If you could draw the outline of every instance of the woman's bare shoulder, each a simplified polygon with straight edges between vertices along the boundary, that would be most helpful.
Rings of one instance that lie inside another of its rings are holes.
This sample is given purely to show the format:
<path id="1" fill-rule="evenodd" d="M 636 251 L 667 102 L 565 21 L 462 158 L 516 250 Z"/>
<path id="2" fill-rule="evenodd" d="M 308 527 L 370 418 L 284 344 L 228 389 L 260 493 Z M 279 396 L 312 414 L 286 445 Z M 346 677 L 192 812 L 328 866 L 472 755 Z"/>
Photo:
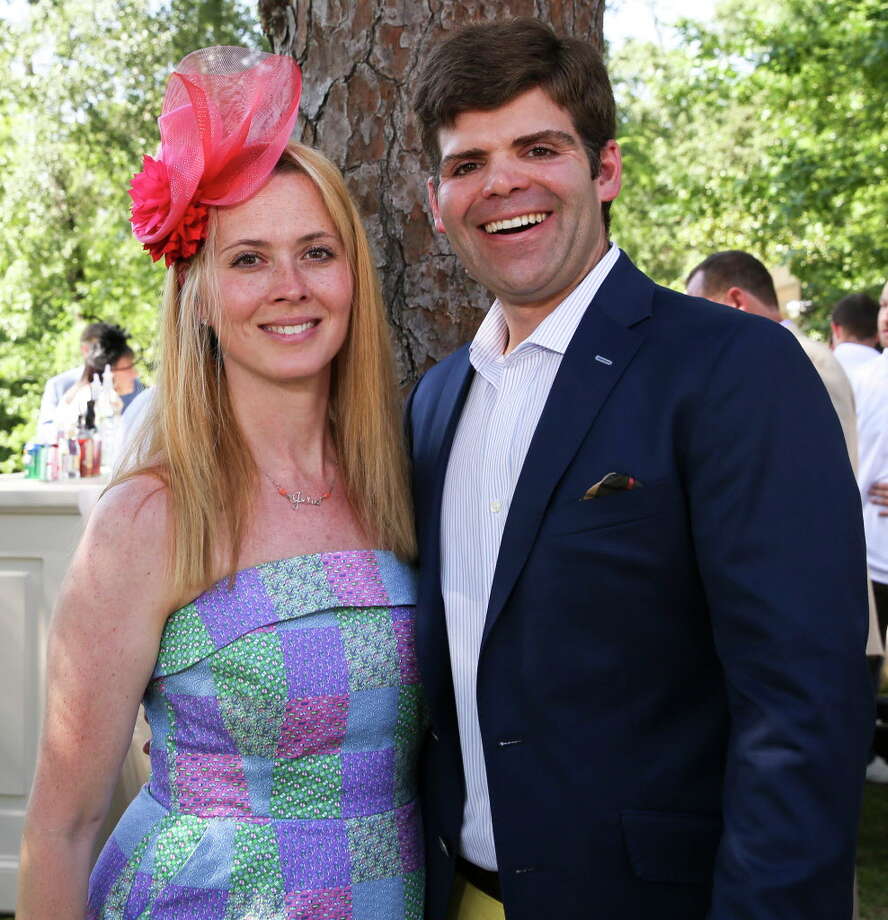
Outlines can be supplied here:
<path id="1" fill-rule="evenodd" d="M 93 513 L 98 521 L 105 522 L 112 519 L 133 524 L 143 528 L 168 528 L 171 510 L 169 493 L 166 484 L 158 474 L 148 473 L 140 473 L 111 485 L 102 495 L 94 509 Z"/>
<path id="2" fill-rule="evenodd" d="M 113 485 L 103 494 L 91 513 L 72 566 L 73 572 L 83 575 L 86 568 L 92 577 L 101 576 L 102 593 L 131 597 L 137 605 L 143 598 L 155 609 L 173 610 L 178 599 L 172 591 L 169 564 L 173 535 L 172 512 L 168 490 L 160 477 L 148 474 L 140 474 Z"/>
<path id="3" fill-rule="evenodd" d="M 160 477 L 150 474 L 139 474 L 111 486 L 102 495 L 90 514 L 84 538 L 96 544 L 95 548 L 104 550 L 114 554 L 123 553 L 134 547 L 142 554 L 157 554 L 167 551 L 172 534 L 172 509 L 168 489 Z"/>

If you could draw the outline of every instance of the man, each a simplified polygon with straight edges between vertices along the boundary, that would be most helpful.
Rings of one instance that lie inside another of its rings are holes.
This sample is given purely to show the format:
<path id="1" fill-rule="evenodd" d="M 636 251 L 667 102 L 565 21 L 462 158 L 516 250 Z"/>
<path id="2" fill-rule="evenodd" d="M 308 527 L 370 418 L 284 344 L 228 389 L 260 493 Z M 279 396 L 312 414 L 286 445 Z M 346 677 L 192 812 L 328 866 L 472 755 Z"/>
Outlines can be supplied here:
<path id="1" fill-rule="evenodd" d="M 686 279 L 686 288 L 689 295 L 708 299 L 776 322 L 788 329 L 795 336 L 822 379 L 842 427 L 852 465 L 856 468 L 857 456 L 856 422 L 853 393 L 850 382 L 840 363 L 827 346 L 804 335 L 794 322 L 781 316 L 775 288 L 770 274 L 762 263 L 752 255 L 740 250 L 729 250 L 712 254 L 692 270 Z"/>
<path id="2" fill-rule="evenodd" d="M 878 340 L 877 321 L 879 306 L 871 297 L 862 293 L 854 293 L 841 298 L 835 305 L 832 312 L 830 323 L 833 341 L 833 353 L 847 375 L 853 386 L 858 370 L 879 356 L 875 347 Z"/>
<path id="3" fill-rule="evenodd" d="M 55 412 L 53 430 L 63 431 L 75 425 L 79 417 L 86 412 L 86 405 L 90 397 L 90 385 L 97 375 L 104 375 L 105 367 L 110 367 L 113 387 L 110 397 L 112 403 L 107 409 L 117 415 L 125 411 L 131 400 L 145 388 L 137 376 L 134 353 L 128 342 L 126 331 L 117 325 L 102 324 L 103 328 L 97 340 L 91 344 L 85 356 L 85 362 L 77 381 L 61 398 Z M 109 447 L 107 443 L 103 446 L 107 454 Z"/>
<path id="4" fill-rule="evenodd" d="M 498 296 L 473 342 L 425 374 L 408 404 L 420 553 L 417 652 L 433 723 L 423 765 L 428 917 L 587 920 L 794 920 L 850 916 L 855 832 L 872 703 L 864 661 L 866 607 L 864 558 L 858 499 L 839 425 L 809 361 L 778 327 L 656 287 L 607 241 L 607 209 L 620 190 L 621 166 L 609 80 L 597 51 L 531 20 L 468 28 L 432 51 L 419 75 L 416 104 L 423 142 L 435 174 L 428 184 L 432 215 L 469 272 Z M 779 465 L 793 470 L 791 481 L 773 473 Z"/>
<path id="5" fill-rule="evenodd" d="M 63 395 L 81 378 L 84 368 L 82 364 L 47 379 L 37 419 L 37 438 L 45 443 L 52 443 L 57 433 L 54 429 L 57 409 Z M 80 337 L 80 352 L 85 360 L 91 348 L 99 341 L 103 332 L 109 328 L 108 324 L 101 322 L 94 322 L 85 326 Z"/>
<path id="6" fill-rule="evenodd" d="M 888 350 L 883 352 L 857 372 L 854 379 L 857 408 L 860 460 L 858 472 L 858 483 L 862 500 L 868 563 L 871 572 L 880 632 L 883 637 L 888 627 L 888 514 L 886 496 L 888 492 Z M 876 756 L 867 768 L 866 777 L 873 782 L 888 783 L 888 764 L 882 757 Z M 879 310 L 879 329 L 888 319 L 888 302 Z"/>
<path id="7" fill-rule="evenodd" d="M 125 414 L 138 395 L 146 389 L 145 385 L 139 377 L 136 365 L 136 357 L 132 348 L 127 344 L 111 367 L 114 388 L 122 403 L 121 411 Z"/>
<path id="8" fill-rule="evenodd" d="M 863 508 L 863 521 L 866 534 L 867 561 L 872 575 L 880 632 L 884 636 L 888 626 L 888 397 L 888 351 L 884 351 L 858 369 L 853 378 L 855 398 L 857 402 L 857 425 L 860 449 L 860 465 L 857 476 Z M 876 320 L 876 329 L 880 344 L 888 346 L 888 283 L 882 290 Z M 875 757 L 867 768 L 866 777 L 873 782 L 888 783 L 888 765 L 882 757 Z"/>

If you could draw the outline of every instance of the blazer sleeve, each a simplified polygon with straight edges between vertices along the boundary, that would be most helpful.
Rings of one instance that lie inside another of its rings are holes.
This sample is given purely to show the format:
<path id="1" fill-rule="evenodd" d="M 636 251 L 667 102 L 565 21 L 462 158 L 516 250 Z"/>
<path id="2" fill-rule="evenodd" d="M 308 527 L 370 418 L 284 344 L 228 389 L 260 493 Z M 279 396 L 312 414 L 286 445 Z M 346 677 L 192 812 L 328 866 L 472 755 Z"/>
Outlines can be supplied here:
<path id="1" fill-rule="evenodd" d="M 840 426 L 816 372 L 793 338 L 778 328 L 751 322 L 733 330 L 717 354 L 688 425 L 685 473 L 695 548 L 711 614 L 711 626 L 727 684 L 731 724 L 723 793 L 724 830 L 716 860 L 710 920 L 835 920 L 850 916 L 855 844 L 864 769 L 873 722 L 872 692 L 865 661 L 867 626 L 866 568 L 860 504 Z"/>

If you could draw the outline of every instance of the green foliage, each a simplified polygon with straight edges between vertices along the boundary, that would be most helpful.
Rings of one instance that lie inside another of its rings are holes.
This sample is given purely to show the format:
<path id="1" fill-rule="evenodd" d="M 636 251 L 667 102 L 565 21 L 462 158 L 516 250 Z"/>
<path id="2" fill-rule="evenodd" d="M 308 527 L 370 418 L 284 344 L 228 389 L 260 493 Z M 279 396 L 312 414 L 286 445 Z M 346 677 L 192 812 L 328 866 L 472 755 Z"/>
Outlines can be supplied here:
<path id="1" fill-rule="evenodd" d="M 888 874 L 885 869 L 888 864 L 888 786 L 867 782 L 864 787 L 857 856 L 857 879 L 860 901 L 860 920 L 884 920 L 888 915 Z"/>
<path id="2" fill-rule="evenodd" d="M 124 324 L 140 354 L 143 376 L 150 376 L 163 269 L 150 260 L 130 234 L 128 184 L 145 153 L 154 154 L 159 140 L 156 124 L 166 80 L 173 65 L 190 50 L 214 44 L 262 46 L 263 40 L 249 12 L 236 0 L 171 0 L 148 4 L 134 0 L 38 0 L 29 4 L 25 22 L 0 21 L 0 126 L 0 399 L 0 470 L 17 469 L 21 446 L 32 433 L 43 385 L 47 377 L 79 363 L 78 338 L 83 323 L 98 319 Z"/>
<path id="3" fill-rule="evenodd" d="M 888 183 L 888 123 L 884 115 L 888 92 L 888 9 L 881 0 L 771 0 L 764 2 L 737 1 L 721 5 L 712 28 L 683 22 L 681 48 L 666 51 L 650 45 L 629 44 L 610 64 L 623 115 L 621 129 L 626 181 L 614 215 L 615 238 L 658 280 L 681 288 L 686 272 L 710 252 L 738 247 L 754 252 L 769 265 L 786 264 L 803 283 L 803 295 L 817 305 L 807 320 L 822 330 L 831 303 L 847 292 L 862 290 L 877 294 L 888 273 Z"/>

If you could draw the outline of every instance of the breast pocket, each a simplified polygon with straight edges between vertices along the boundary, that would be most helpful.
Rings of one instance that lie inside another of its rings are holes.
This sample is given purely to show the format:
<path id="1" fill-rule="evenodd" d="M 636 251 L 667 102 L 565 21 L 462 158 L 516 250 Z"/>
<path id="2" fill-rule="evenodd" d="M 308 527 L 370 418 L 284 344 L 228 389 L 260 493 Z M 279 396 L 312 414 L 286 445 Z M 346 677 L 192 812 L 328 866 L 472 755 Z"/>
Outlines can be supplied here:
<path id="1" fill-rule="evenodd" d="M 656 482 L 584 501 L 579 497 L 561 501 L 550 509 L 548 516 L 548 530 L 553 533 L 572 533 L 623 524 L 653 516 L 660 512 L 671 487 L 668 482 Z"/>

